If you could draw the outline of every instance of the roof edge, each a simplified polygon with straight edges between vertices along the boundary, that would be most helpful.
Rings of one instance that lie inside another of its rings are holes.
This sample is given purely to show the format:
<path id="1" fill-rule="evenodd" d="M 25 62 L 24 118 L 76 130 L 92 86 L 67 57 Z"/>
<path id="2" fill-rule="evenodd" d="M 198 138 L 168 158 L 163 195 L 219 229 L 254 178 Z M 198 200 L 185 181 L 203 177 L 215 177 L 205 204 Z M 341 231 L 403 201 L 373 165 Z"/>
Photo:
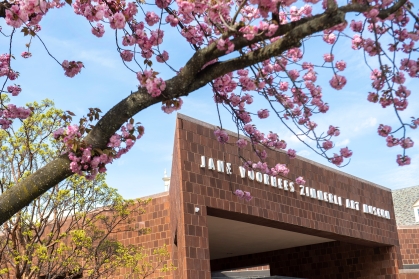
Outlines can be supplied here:
<path id="1" fill-rule="evenodd" d="M 335 173 L 351 178 L 360 182 L 366 183 L 378 188 L 391 192 L 393 191 L 391 189 L 381 185 L 372 182 L 341 171 L 335 169 L 317 162 L 311 160 L 297 155 L 296 157 L 301 160 L 303 161 L 319 167 L 324 168 Z M 208 128 L 216 128 L 217 126 L 202 121 L 180 113 L 177 113 L 177 118 L 178 118 L 192 122 Z M 237 133 L 229 130 L 225 130 L 229 135 L 233 136 L 237 136 Z M 274 151 L 281 152 L 285 153 L 285 151 L 279 150 L 272 150 Z M 244 138 L 248 139 L 248 137 L 241 134 L 240 135 Z"/>

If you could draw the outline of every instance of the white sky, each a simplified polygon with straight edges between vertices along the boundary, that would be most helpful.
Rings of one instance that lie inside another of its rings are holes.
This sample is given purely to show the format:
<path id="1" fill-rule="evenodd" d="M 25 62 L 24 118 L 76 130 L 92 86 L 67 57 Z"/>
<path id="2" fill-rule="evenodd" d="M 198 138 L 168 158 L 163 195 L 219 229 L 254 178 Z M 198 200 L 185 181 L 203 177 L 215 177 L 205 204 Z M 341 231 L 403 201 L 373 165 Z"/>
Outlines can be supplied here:
<path id="1" fill-rule="evenodd" d="M 85 65 L 82 73 L 72 79 L 65 77 L 61 66 L 48 56 L 39 41 L 35 39 L 32 44 L 33 57 L 25 61 L 20 55 L 29 39 L 18 33 L 13 39 L 13 53 L 16 58 L 11 64 L 21 75 L 16 82 L 22 86 L 22 93 L 17 97 L 12 97 L 12 102 L 18 104 L 49 98 L 53 100 L 58 108 L 72 111 L 79 116 L 86 114 L 89 107 L 97 107 L 105 112 L 136 88 L 138 82 L 134 74 L 124 67 L 116 50 L 114 32 L 108 29 L 103 38 L 97 38 L 91 34 L 88 22 L 83 18 L 74 14 L 68 6 L 60 10 L 50 12 L 41 23 L 43 29 L 39 34 L 58 61 L 69 60 L 82 61 Z M 335 143 L 342 147 L 348 145 L 354 154 L 351 163 L 341 170 L 350 174 L 393 189 L 418 185 L 419 171 L 419 141 L 418 130 L 412 130 L 409 135 L 415 142 L 415 146 L 408 151 L 413 163 L 405 167 L 398 167 L 396 163 L 396 155 L 402 152 L 400 146 L 390 149 L 385 146 L 385 139 L 378 136 L 376 130 L 380 123 L 390 124 L 395 123 L 395 116 L 390 109 L 382 109 L 379 105 L 369 103 L 366 99 L 370 86 L 369 71 L 363 64 L 362 53 L 350 50 L 350 41 L 341 41 L 343 48 L 335 50 L 335 61 L 343 59 L 349 64 L 344 73 L 348 80 L 347 86 L 338 92 L 327 85 L 332 73 L 318 76 L 323 89 L 324 100 L 330 104 L 329 112 L 315 119 L 319 125 L 319 129 L 326 129 L 330 123 L 341 128 L 341 134 Z M 145 127 L 145 135 L 130 152 L 109 166 L 107 180 L 110 186 L 117 188 L 125 198 L 135 198 L 164 191 L 162 178 L 164 169 L 170 173 L 176 113 L 169 115 L 162 112 L 158 104 L 136 115 L 134 120 L 142 122 Z M 209 123 L 219 125 L 210 87 L 205 87 L 185 98 L 182 113 Z M 300 155 L 329 166 L 333 166 L 294 139 L 289 132 L 280 126 L 279 121 L 272 117 L 256 123 L 263 132 L 274 131 L 288 142 L 288 147 L 296 149 Z M 192 53 L 191 47 L 174 31 L 165 33 L 163 48 L 167 47 L 170 58 L 169 62 L 176 68 L 181 67 Z M 407 118 L 411 116 L 419 117 L 419 98 L 414 89 L 418 87 L 418 82 L 409 84 L 413 95 L 410 99 L 410 107 L 403 114 Z M 323 54 L 329 51 L 325 43 L 306 45 L 306 51 L 310 58 L 321 59 Z M 250 107 L 255 111 L 261 108 L 267 108 L 267 104 L 257 101 Z M 162 68 L 157 69 L 165 79 L 172 77 L 173 73 Z M 229 117 L 225 115 L 223 125 L 228 129 L 234 129 Z M 7 52 L 6 40 L 2 38 L 1 53 Z M 7 33 L 3 18 L 0 24 Z"/>

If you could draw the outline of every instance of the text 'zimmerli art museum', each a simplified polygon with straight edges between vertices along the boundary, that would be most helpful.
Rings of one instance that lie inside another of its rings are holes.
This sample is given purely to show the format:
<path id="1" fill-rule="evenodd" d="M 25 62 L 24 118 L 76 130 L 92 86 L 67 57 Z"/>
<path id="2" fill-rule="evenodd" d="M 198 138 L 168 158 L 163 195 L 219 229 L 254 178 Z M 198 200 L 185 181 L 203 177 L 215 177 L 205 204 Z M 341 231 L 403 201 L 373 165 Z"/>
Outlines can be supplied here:
<path id="1" fill-rule="evenodd" d="M 149 227 L 152 233 L 145 235 L 135 231 L 122 234 L 118 237 L 128 244 L 144 245 L 148 249 L 166 244 L 170 252 L 168 263 L 172 263 L 178 268 L 166 274 L 153 274 L 154 278 L 196 279 L 225 278 L 365 278 L 393 279 L 419 278 L 419 187 L 412 187 L 394 191 L 300 157 L 290 160 L 284 152 L 268 150 L 268 164 L 286 163 L 290 170 L 287 177 L 274 177 L 243 169 L 240 157 L 257 161 L 250 144 L 239 152 L 235 145 L 218 143 L 214 135 L 214 126 L 179 114 L 177 119 L 169 191 L 152 196 L 153 200 L 146 208 L 146 213 L 137 217 L 137 228 Z M 253 198 L 249 203 L 239 198 L 233 193 L 237 189 L 250 192 Z M 298 185 L 293 181 L 301 175 L 306 181 L 305 186 Z M 230 141 L 236 139 L 231 132 Z"/>

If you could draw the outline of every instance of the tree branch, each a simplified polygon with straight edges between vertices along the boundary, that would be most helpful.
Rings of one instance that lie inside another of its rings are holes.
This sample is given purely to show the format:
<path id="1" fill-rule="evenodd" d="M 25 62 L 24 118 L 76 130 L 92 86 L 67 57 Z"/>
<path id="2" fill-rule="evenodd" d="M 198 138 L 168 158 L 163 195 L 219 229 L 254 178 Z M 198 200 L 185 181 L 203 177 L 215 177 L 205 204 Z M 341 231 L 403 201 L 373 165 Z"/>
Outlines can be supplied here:
<path id="1" fill-rule="evenodd" d="M 345 14 L 349 12 L 364 12 L 370 9 L 368 5 L 351 4 L 322 14 L 280 26 L 274 36 L 282 36 L 284 37 L 262 48 L 229 60 L 211 65 L 202 70 L 202 66 L 215 58 L 225 55 L 225 53 L 218 50 L 215 43 L 196 52 L 178 75 L 166 81 L 166 89 L 159 97 L 154 98 L 149 95 L 145 88 L 141 88 L 117 104 L 102 117 L 85 139 L 86 143 L 94 148 L 105 148 L 110 137 L 130 118 L 142 110 L 160 102 L 187 95 L 204 86 L 212 80 L 225 74 L 263 61 L 272 57 L 278 56 L 287 50 L 300 45 L 302 39 L 315 33 L 332 27 L 345 21 Z M 27 205 L 33 200 L 64 179 L 72 175 L 69 166 L 70 162 L 66 155 L 61 155 L 22 181 L 3 193 L 0 197 L 0 224 L 2 224 L 16 213 Z M 237 38 L 232 40 L 237 50 L 256 42 L 260 42 L 270 39 L 262 34 L 249 41 L 244 38 Z M 399 9 L 408 0 L 400 0 L 389 8 L 380 12 L 379 16 L 385 18 Z"/>

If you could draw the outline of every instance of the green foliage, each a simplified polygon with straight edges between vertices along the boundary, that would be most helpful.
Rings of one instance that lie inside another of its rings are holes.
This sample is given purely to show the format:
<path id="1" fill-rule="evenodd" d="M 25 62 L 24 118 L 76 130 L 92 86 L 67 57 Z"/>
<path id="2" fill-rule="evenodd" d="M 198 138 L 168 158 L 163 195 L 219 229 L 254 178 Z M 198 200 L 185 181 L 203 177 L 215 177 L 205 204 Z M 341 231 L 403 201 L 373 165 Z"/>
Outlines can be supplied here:
<path id="1" fill-rule="evenodd" d="M 104 174 L 100 174 L 95 181 L 89 181 L 81 176 L 72 176 L 54 187 L 38 198 L 0 227 L 0 278 L 44 278 L 53 279 L 57 277 L 70 279 L 80 274 L 85 278 L 109 278 L 121 267 L 132 269 L 132 274 L 137 274 L 135 278 L 145 278 L 157 271 L 169 271 L 173 269 L 164 264 L 169 257 L 166 247 L 154 251 L 153 255 L 147 255 L 142 247 L 125 246 L 114 238 L 116 234 L 133 230 L 132 218 L 144 213 L 144 208 L 151 200 L 125 200 L 112 188 L 107 185 Z M 53 107 L 53 101 L 45 100 L 39 103 L 35 102 L 27 105 L 32 108 L 33 114 L 21 123 L 20 127 L 14 127 L 6 131 L 0 129 L 0 189 L 1 193 L 12 187 L 21 180 L 39 169 L 54 157 L 62 153 L 63 149 L 61 144 L 53 140 L 53 132 L 63 126 L 68 125 L 62 111 Z M 150 231 L 146 228 L 140 231 L 144 234 Z"/>

